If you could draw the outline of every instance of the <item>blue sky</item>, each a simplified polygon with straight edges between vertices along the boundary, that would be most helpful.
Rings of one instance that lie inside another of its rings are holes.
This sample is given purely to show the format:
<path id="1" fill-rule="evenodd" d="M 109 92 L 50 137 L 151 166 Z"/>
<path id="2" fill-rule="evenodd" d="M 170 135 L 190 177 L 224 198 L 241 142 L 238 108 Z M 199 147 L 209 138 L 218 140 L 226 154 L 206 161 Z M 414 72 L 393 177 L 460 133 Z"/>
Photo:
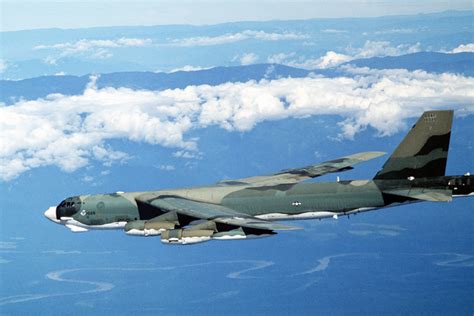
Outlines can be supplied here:
<path id="1" fill-rule="evenodd" d="M 212 24 L 239 21 L 250 21 L 349 17 L 368 17 L 390 15 L 400 15 L 438 12 L 448 10 L 469 10 L 473 8 L 472 1 L 466 0 L 449 1 L 443 0 L 427 1 L 423 0 L 411 1 L 398 1 L 382 0 L 378 1 L 356 0 L 314 1 L 287 1 L 281 0 L 273 1 L 267 0 L 263 1 L 235 0 L 227 1 L 211 0 L 201 1 L 146 0 L 134 1 L 94 0 L 78 1 L 1 0 L 1 31 L 7 31 L 42 28 L 79 28 L 101 26 L 187 24 Z"/>

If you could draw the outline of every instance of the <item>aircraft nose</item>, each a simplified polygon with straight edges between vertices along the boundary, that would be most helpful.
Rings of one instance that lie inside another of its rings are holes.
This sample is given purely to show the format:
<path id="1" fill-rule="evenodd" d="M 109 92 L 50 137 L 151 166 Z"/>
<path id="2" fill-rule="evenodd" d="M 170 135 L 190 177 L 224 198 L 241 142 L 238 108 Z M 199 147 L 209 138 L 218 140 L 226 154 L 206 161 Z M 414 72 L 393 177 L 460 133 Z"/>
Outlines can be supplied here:
<path id="1" fill-rule="evenodd" d="M 56 207 L 52 206 L 53 207 L 49 207 L 44 213 L 44 216 L 50 220 L 56 223 L 57 223 L 61 222 L 56 218 Z"/>

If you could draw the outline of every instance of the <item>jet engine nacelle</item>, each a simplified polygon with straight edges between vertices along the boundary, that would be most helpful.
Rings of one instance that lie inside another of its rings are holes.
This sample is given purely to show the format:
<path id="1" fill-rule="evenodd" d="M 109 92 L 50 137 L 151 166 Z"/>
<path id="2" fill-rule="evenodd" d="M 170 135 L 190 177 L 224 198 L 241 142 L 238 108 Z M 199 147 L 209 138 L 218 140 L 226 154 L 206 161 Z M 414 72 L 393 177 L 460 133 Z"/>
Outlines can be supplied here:
<path id="1" fill-rule="evenodd" d="M 247 233 L 241 228 L 225 231 L 217 232 L 213 229 L 208 229 L 207 222 L 191 228 L 167 230 L 161 233 L 161 242 L 168 244 L 177 244 L 181 245 L 198 243 L 208 241 L 212 239 L 221 240 L 249 239 L 267 237 L 277 234 L 275 232 L 266 230 L 254 230 Z"/>
<path id="2" fill-rule="evenodd" d="M 246 232 L 245 232 L 243 228 L 237 228 L 237 229 L 225 231 L 218 232 L 214 234 L 213 234 L 212 238 L 218 240 L 227 240 L 246 239 L 250 239 L 268 237 L 276 234 L 275 232 L 267 230 L 260 230 L 256 229 Z"/>
<path id="3" fill-rule="evenodd" d="M 214 234 L 214 230 L 196 229 L 170 229 L 172 230 L 167 230 L 161 233 L 161 242 L 168 244 L 191 244 L 203 242 L 207 241 L 211 239 L 213 234 Z"/>
<path id="4" fill-rule="evenodd" d="M 175 227 L 174 223 L 157 221 L 150 221 L 139 220 L 135 221 L 128 222 L 125 226 L 125 233 L 129 235 L 140 236 L 146 236 L 144 237 L 153 236 L 158 236 L 163 232 L 169 229 L 173 229 Z"/>

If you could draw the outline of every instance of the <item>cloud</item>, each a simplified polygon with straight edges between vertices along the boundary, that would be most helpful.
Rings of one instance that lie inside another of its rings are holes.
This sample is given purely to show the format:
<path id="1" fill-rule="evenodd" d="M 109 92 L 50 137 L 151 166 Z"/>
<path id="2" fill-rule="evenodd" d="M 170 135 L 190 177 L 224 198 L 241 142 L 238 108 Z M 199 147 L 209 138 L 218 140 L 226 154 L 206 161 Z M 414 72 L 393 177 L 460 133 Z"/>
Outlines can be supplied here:
<path id="1" fill-rule="evenodd" d="M 232 279 L 249 279 L 256 278 L 258 277 L 252 276 L 241 276 L 251 271 L 253 271 L 260 270 L 271 266 L 275 263 L 271 261 L 254 261 L 248 260 L 250 261 L 241 261 L 244 262 L 253 263 L 254 265 L 255 266 L 249 268 L 237 271 L 232 272 L 226 275 L 227 278 Z"/>
<path id="2" fill-rule="evenodd" d="M 318 265 L 310 269 L 294 275 L 294 276 L 312 274 L 316 272 L 320 272 L 326 270 L 329 266 L 331 259 L 343 257 L 353 255 L 355 254 L 345 253 L 341 253 L 343 254 L 340 254 L 329 256 L 324 257 L 318 260 Z"/>
<path id="3" fill-rule="evenodd" d="M 173 157 L 179 158 L 190 159 L 200 159 L 202 158 L 202 154 L 183 150 L 180 150 L 173 153 Z"/>
<path id="4" fill-rule="evenodd" d="M 336 66 L 354 59 L 354 57 L 342 54 L 339 54 L 332 51 L 329 51 L 323 56 L 315 60 L 308 60 L 303 64 L 305 68 L 317 68 L 321 69 L 330 68 Z"/>
<path id="5" fill-rule="evenodd" d="M 350 47 L 345 50 L 355 59 L 362 58 L 380 57 L 387 56 L 395 56 L 413 53 L 419 52 L 421 49 L 420 43 L 412 44 L 401 44 L 396 46 L 392 46 L 390 42 L 386 41 L 366 41 L 363 47 L 354 49 Z"/>
<path id="6" fill-rule="evenodd" d="M 10 242 L 0 241 L 0 250 L 9 250 L 16 249 L 17 247 L 17 243 L 15 242 Z"/>
<path id="7" fill-rule="evenodd" d="M 411 34 L 421 30 L 417 30 L 408 28 L 396 28 L 394 29 L 390 29 L 373 32 L 377 35 L 390 34 Z"/>
<path id="8" fill-rule="evenodd" d="M 171 171 L 175 170 L 175 166 L 173 165 L 162 165 L 158 166 L 158 169 L 165 171 Z"/>
<path id="9" fill-rule="evenodd" d="M 11 262 L 10 260 L 2 259 L 4 258 L 0 257 L 0 264 L 5 264 Z"/>
<path id="10" fill-rule="evenodd" d="M 209 67 L 204 67 L 188 65 L 185 65 L 185 66 L 178 68 L 173 69 L 167 72 L 168 73 L 173 73 L 181 71 L 186 72 L 191 72 L 196 71 L 205 70 L 213 68 L 213 66 Z"/>
<path id="11" fill-rule="evenodd" d="M 253 53 L 245 53 L 247 54 L 238 55 L 233 58 L 232 61 L 236 61 L 237 60 L 239 61 L 241 65 L 249 65 L 254 63 L 259 59 L 258 55 L 257 55 Z"/>
<path id="12" fill-rule="evenodd" d="M 83 252 L 76 250 L 72 250 L 68 251 L 64 250 L 60 250 L 54 249 L 55 250 L 50 250 L 42 251 L 43 254 L 52 254 L 61 255 L 76 254 L 80 254 Z"/>
<path id="13" fill-rule="evenodd" d="M 204 298 L 191 301 L 191 303 L 195 303 L 199 304 L 206 303 L 214 303 L 218 301 L 225 300 L 236 296 L 241 292 L 238 290 L 232 290 L 230 291 L 220 292 L 212 294 L 207 294 Z"/>
<path id="14" fill-rule="evenodd" d="M 267 57 L 267 62 L 276 62 L 285 64 L 290 66 L 307 69 L 324 69 L 334 67 L 352 60 L 365 58 L 391 56 L 396 56 L 418 52 L 422 49 L 420 43 L 412 44 L 401 44 L 393 47 L 389 41 L 366 41 L 363 47 L 357 48 L 347 47 L 343 53 L 331 51 L 326 52 L 326 54 L 318 58 L 298 59 L 289 59 L 295 55 L 295 53 L 287 54 L 278 54 Z"/>
<path id="15" fill-rule="evenodd" d="M 168 273 L 168 271 L 176 269 L 182 269 L 188 271 L 197 267 L 219 265 L 221 264 L 233 266 L 243 263 L 252 265 L 252 267 L 227 274 L 226 277 L 232 279 L 252 279 L 258 277 L 242 275 L 252 271 L 256 271 L 273 265 L 273 262 L 266 261 L 244 260 L 234 260 L 230 261 L 222 261 L 202 263 L 188 264 L 177 266 L 153 266 L 124 268 L 118 267 L 79 268 L 53 271 L 46 274 L 45 278 L 51 281 L 68 283 L 72 285 L 73 291 L 59 291 L 54 293 L 22 294 L 0 297 L 0 306 L 14 304 L 20 304 L 31 301 L 41 300 L 47 298 L 55 298 L 67 296 L 79 297 L 85 294 L 91 294 L 110 291 L 117 287 L 114 283 L 107 282 L 86 280 L 78 277 L 72 278 L 66 278 L 65 275 L 76 274 L 80 274 L 84 271 L 96 271 L 109 273 L 118 272 L 121 274 L 140 271 L 149 272 L 154 271 Z M 207 295 L 201 302 L 213 302 L 230 298 L 239 294 L 239 291 L 231 290 L 219 294 Z M 10 262 L 0 258 L 0 264 Z M 54 254 L 69 254 L 65 253 L 53 251 Z M 192 302 L 197 304 L 197 300 Z"/>
<path id="16" fill-rule="evenodd" d="M 474 257 L 473 255 L 469 255 L 456 253 L 440 253 L 438 254 L 427 254 L 429 255 L 440 256 L 440 255 L 449 257 L 449 258 L 442 260 L 435 261 L 434 264 L 439 266 L 448 267 L 474 267 Z"/>
<path id="17" fill-rule="evenodd" d="M 267 58 L 267 62 L 270 63 L 274 63 L 281 64 L 285 63 L 286 60 L 295 56 L 297 54 L 294 52 L 290 52 L 292 53 L 282 53 L 271 55 Z"/>
<path id="18" fill-rule="evenodd" d="M 176 46 L 190 47 L 193 46 L 209 46 L 226 44 L 251 39 L 255 40 L 268 41 L 297 40 L 305 39 L 307 36 L 302 34 L 289 32 L 277 33 L 268 33 L 264 31 L 246 30 L 236 33 L 228 33 L 221 35 L 212 37 L 208 36 L 202 36 L 177 39 L 172 40 L 171 45 Z"/>
<path id="19" fill-rule="evenodd" d="M 455 48 L 450 51 L 447 52 L 449 53 L 456 53 L 469 52 L 474 53 L 474 43 L 471 43 L 467 44 L 462 44 Z"/>
<path id="20" fill-rule="evenodd" d="M 58 94 L 50 95 L 43 99 L 29 101 L 21 100 L 9 106 L 0 106 L 0 179 L 9 180 L 28 170 L 44 166 L 55 165 L 64 171 L 71 172 L 87 165 L 92 161 L 97 161 L 107 166 L 128 158 L 127 154 L 114 149 L 107 143 L 111 140 L 118 139 L 163 146 L 176 149 L 174 156 L 180 158 L 201 159 L 202 155 L 198 149 L 198 139 L 186 139 L 186 134 L 191 130 L 216 125 L 227 131 L 247 132 L 263 121 L 322 115 L 340 115 L 341 137 L 351 138 L 368 127 L 375 129 L 381 136 L 393 134 L 405 128 L 404 119 L 419 116 L 423 110 L 444 108 L 449 107 L 466 114 L 473 114 L 474 78 L 451 74 L 432 74 L 421 71 L 393 70 L 375 70 L 346 66 L 345 70 L 351 77 L 328 78 L 324 77 L 289 78 L 234 83 L 230 82 L 215 86 L 203 85 L 163 91 L 149 91 L 124 88 L 109 88 L 97 89 L 94 76 L 82 95 L 71 96 Z"/>
<path id="21" fill-rule="evenodd" d="M 0 74 L 4 73 L 7 69 L 8 68 L 8 64 L 4 59 L 0 59 Z"/>
<path id="22" fill-rule="evenodd" d="M 197 104 L 187 100 L 185 95 L 174 105 L 175 99 L 166 96 L 166 92 L 135 91 L 128 89 L 96 89 L 93 78 L 84 93 L 76 96 L 50 95 L 45 99 L 30 101 L 21 101 L 11 106 L 0 106 L 0 172 L 0 178 L 6 180 L 11 179 L 30 169 L 50 165 L 56 165 L 62 170 L 71 172 L 87 165 L 91 159 L 102 162 L 106 166 L 116 161 L 121 161 L 128 157 L 125 153 L 113 150 L 103 142 L 112 139 L 127 139 L 133 141 L 141 141 L 151 144 L 158 144 L 169 147 L 178 147 L 192 151 L 196 145 L 192 142 L 187 142 L 182 139 L 183 133 L 191 127 L 191 123 L 186 113 L 194 111 Z"/>
<path id="23" fill-rule="evenodd" d="M 347 30 L 331 29 L 325 29 L 320 32 L 325 33 L 345 33 L 349 32 Z"/>
<path id="24" fill-rule="evenodd" d="M 118 39 L 94 40 L 89 40 L 83 39 L 75 42 L 71 42 L 61 43 L 50 45 L 38 45 L 33 48 L 36 50 L 53 49 L 74 52 L 90 51 L 91 49 L 98 48 L 108 48 L 131 47 L 139 47 L 148 46 L 152 43 L 152 39 L 128 38 L 120 38 Z"/>
<path id="25" fill-rule="evenodd" d="M 77 55 L 85 55 L 93 59 L 104 59 L 112 57 L 114 55 L 108 50 L 113 48 L 134 47 L 143 47 L 152 45 L 152 40 L 148 38 L 126 38 L 122 37 L 117 39 L 83 39 L 73 42 L 60 43 L 51 45 L 38 45 L 33 48 L 35 50 L 46 50 L 59 51 L 59 56 L 48 56 L 43 61 L 47 64 L 55 65 L 58 59 L 68 56 Z"/>
<path id="26" fill-rule="evenodd" d="M 27 238 L 23 237 L 19 236 L 20 237 L 10 237 L 11 240 L 17 240 L 17 241 L 21 240 L 25 240 Z"/>
<path id="27" fill-rule="evenodd" d="M 94 179 L 94 177 L 90 176 L 86 175 L 88 176 L 84 176 L 82 179 L 83 182 L 89 183 L 93 181 Z"/>
<path id="28" fill-rule="evenodd" d="M 364 223 L 358 223 L 350 225 L 357 229 L 348 230 L 349 233 L 354 235 L 361 236 L 375 235 L 379 234 L 380 235 L 394 237 L 400 235 L 404 231 L 406 231 L 406 229 L 397 225 L 380 225 Z"/>

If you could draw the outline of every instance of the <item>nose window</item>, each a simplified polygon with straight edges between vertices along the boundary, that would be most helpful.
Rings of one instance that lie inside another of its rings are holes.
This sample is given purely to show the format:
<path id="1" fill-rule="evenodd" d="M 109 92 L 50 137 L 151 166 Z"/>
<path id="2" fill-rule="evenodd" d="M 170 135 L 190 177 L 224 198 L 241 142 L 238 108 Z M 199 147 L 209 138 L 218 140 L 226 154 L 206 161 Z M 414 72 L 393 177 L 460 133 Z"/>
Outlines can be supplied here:
<path id="1" fill-rule="evenodd" d="M 76 212 L 77 214 L 78 209 L 75 208 L 79 206 L 79 201 L 74 201 L 75 197 L 73 198 L 69 198 L 65 200 L 60 203 L 57 209 L 57 217 L 59 218 L 64 217 L 68 217 L 73 216 Z"/>

